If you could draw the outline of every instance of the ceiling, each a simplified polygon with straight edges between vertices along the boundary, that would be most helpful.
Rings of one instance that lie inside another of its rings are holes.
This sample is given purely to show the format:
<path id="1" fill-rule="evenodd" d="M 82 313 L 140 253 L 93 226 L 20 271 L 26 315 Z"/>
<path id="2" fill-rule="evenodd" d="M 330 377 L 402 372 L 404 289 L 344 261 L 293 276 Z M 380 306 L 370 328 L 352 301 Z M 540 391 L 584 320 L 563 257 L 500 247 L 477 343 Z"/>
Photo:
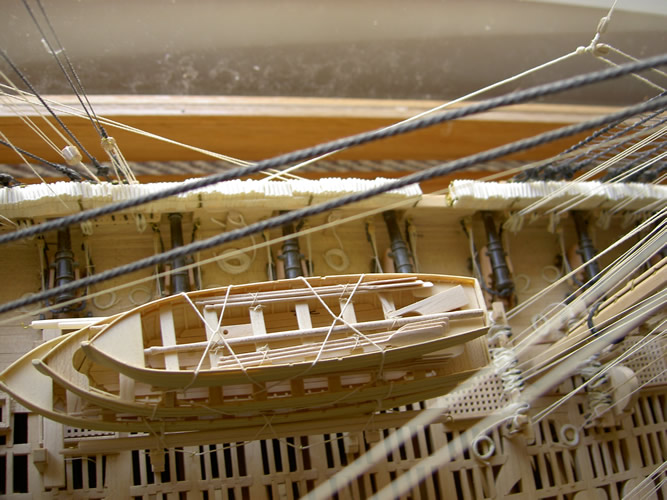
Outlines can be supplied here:
<path id="1" fill-rule="evenodd" d="M 611 1 L 591 0 L 574 5 L 551 2 L 433 0 L 397 1 L 307 0 L 260 1 L 104 0 L 43 0 L 44 8 L 89 94 L 156 94 L 339 97 L 449 100 L 560 56 L 589 43 L 606 9 L 581 5 Z M 21 2 L 4 2 L 0 30 L 0 45 L 43 94 L 67 94 L 70 89 Z M 667 17 L 663 16 L 666 2 L 620 0 L 603 41 L 639 58 L 659 53 L 667 48 Z M 622 105 L 655 95 L 658 91 L 627 76 L 622 82 L 613 81 L 550 98 L 551 102 Z M 585 53 L 500 90 L 496 93 L 602 68 L 606 65 Z M 655 80 L 667 87 L 667 79 L 655 74 Z M 0 68 L 9 76 L 10 68 L 2 61 Z M 29 2 L 39 19 L 37 2 Z"/>

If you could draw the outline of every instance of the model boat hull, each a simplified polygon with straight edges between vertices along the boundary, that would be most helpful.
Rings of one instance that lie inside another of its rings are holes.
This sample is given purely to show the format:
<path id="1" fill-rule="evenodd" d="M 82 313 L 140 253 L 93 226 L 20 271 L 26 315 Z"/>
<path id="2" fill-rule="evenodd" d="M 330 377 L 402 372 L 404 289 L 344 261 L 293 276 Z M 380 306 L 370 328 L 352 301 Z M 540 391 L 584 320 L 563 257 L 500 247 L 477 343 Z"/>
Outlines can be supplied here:
<path id="1" fill-rule="evenodd" d="M 195 292 L 161 299 L 91 325 L 27 354 L 18 369 L 51 381 L 54 394 L 67 394 L 57 402 L 47 396 L 31 404 L 31 409 L 63 423 L 102 430 L 145 431 L 158 426 L 163 432 L 231 428 L 261 424 L 267 417 L 285 424 L 346 415 L 364 415 L 445 394 L 489 361 L 484 336 L 488 320 L 481 293 L 475 279 L 433 275 L 356 275 L 287 280 Z M 8 382 L 8 392 L 17 392 Z"/>

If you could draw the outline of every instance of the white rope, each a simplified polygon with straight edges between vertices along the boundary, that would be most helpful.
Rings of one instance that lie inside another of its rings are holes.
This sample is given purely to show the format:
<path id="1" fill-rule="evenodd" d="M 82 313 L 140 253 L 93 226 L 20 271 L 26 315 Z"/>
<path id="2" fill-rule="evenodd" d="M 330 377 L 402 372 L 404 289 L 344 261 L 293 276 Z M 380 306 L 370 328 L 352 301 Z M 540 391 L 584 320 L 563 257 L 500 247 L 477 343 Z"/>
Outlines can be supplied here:
<path id="1" fill-rule="evenodd" d="M 34 168 L 18 150 L 2 131 L 0 131 L 0 135 L 3 139 L 14 151 L 33 172 L 41 181 L 46 186 L 48 190 L 52 192 L 53 194 L 68 211 L 70 208 L 61 197 L 60 195 L 56 193 L 53 189 L 44 179 Z"/>
<path id="2" fill-rule="evenodd" d="M 593 304 L 624 279 L 654 255 L 663 246 L 665 232 L 664 228 L 655 235 L 648 235 L 610 265 L 599 276 L 598 281 L 574 300 L 552 316 L 536 331 L 517 342 L 515 341 L 515 347 L 521 350 L 558 327 L 568 320 L 579 317 L 583 313 L 587 313 L 588 304 Z"/>
<path id="3" fill-rule="evenodd" d="M 468 218 L 464 218 L 463 221 L 464 226 L 466 229 L 469 246 L 471 261 L 473 272 L 473 276 L 480 281 L 480 283 L 486 284 L 486 282 L 479 267 L 477 260 L 477 254 L 474 242 L 473 224 L 472 220 Z"/>
<path id="4" fill-rule="evenodd" d="M 312 228 L 304 229 L 286 236 L 281 236 L 268 241 L 261 242 L 256 244 L 239 250 L 246 252 L 282 243 L 288 239 L 304 236 L 318 232 L 338 224 L 345 224 L 396 208 L 407 206 L 412 206 L 421 196 L 412 196 L 386 205 L 382 207 L 376 208 L 357 214 L 352 215 L 334 222 L 320 225 Z M 196 263 L 188 264 L 176 269 L 168 270 L 161 272 L 156 271 L 153 275 L 141 278 L 106 289 L 109 290 L 117 291 L 129 288 L 149 282 L 153 280 L 158 280 L 175 272 L 193 269 L 200 265 L 202 266 L 210 263 L 214 263 L 220 258 L 215 256 Z M 5 324 L 13 324 L 31 315 L 17 315 L 6 318 L 0 318 L 0 325 Z M 59 305 L 64 306 L 77 303 L 94 295 L 105 293 L 104 291 L 59 303 Z M 157 247 L 160 238 L 156 232 L 154 247 Z M 48 306 L 39 310 L 40 313 L 49 311 Z M 161 293 L 158 281 L 158 286 L 157 291 Z M 156 248 L 155 253 L 160 252 Z"/>
<path id="5" fill-rule="evenodd" d="M 667 482 L 667 476 L 658 483 L 653 485 L 651 489 L 644 494 L 642 496 L 639 500 L 644 500 L 654 496 L 656 492 L 662 488 Z"/>
<path id="6" fill-rule="evenodd" d="M 504 410 L 485 418 L 440 448 L 431 455 L 419 461 L 418 465 L 414 466 L 373 497 L 374 498 L 398 498 L 438 468 L 460 454 L 463 448 L 460 443 L 469 443 L 486 428 L 508 419 L 506 407 Z M 323 483 L 307 497 L 312 500 L 332 494 L 380 460 L 387 452 L 395 449 L 419 429 L 433 421 L 438 416 L 426 410 L 399 429 L 409 436 L 398 436 L 395 432 L 388 438 L 375 445 L 371 450 L 356 460 L 342 471 L 336 474 L 328 481 Z M 524 392 L 524 400 L 531 402 L 553 385 L 553 380 L 561 380 L 573 373 L 582 361 L 599 350 L 604 341 L 600 339 L 596 339 L 579 352 L 576 358 L 563 363 L 554 369 L 553 374 L 549 381 L 540 381 L 527 387 Z"/>
<path id="7" fill-rule="evenodd" d="M 667 213 L 666 209 L 661 210 L 611 244 L 605 249 L 599 252 L 594 258 L 589 261 L 584 262 L 575 269 L 572 269 L 556 281 L 520 304 L 511 309 L 507 314 L 508 319 L 512 319 L 545 295 L 584 269 L 589 263 L 606 255 L 613 250 L 642 232 L 661 218 Z M 560 249 L 565 253 L 563 244 Z"/>
<path id="8" fill-rule="evenodd" d="M 171 274 L 168 272 L 160 273 L 158 263 L 154 267 L 154 280 L 155 278 L 157 296 L 160 297 L 164 296 L 160 279 L 163 276 L 167 276 Z M 161 250 L 161 235 L 159 229 L 154 231 L 153 236 L 153 249 L 155 255 L 159 254 Z M 127 286 L 129 287 L 135 284 L 143 283 L 143 280 L 136 280 L 136 281 Z M 149 278 L 153 280 L 153 277 Z"/>
<path id="9" fill-rule="evenodd" d="M 45 142 L 53 147 L 58 153 L 62 155 L 60 150 L 30 118 L 19 112 L 15 109 L 7 99 L 5 99 L 5 103 L 9 106 L 15 116 L 17 116 L 40 136 Z M 25 101 L 30 105 L 37 116 L 41 117 L 62 140 L 69 146 L 74 147 L 72 143 L 53 123 L 46 119 L 42 112 L 38 109 L 36 104 L 30 100 Z M 5 73 L 0 70 L 0 75 L 8 84 L 11 89 L 18 94 L 21 92 L 15 84 L 9 79 Z M 4 97 L 14 97 L 10 94 L 4 93 Z"/>
<path id="10" fill-rule="evenodd" d="M 381 496 L 389 495 L 390 489 L 386 488 L 378 494 L 380 498 L 392 498 L 405 492 L 452 457 L 457 455 L 460 441 L 471 442 L 474 437 L 491 422 L 508 418 L 500 415 L 494 415 L 484 419 L 476 425 L 470 428 L 457 439 L 448 442 L 446 446 L 442 447 L 432 455 L 420 461 L 419 467 L 413 467 L 392 483 L 391 496 Z M 307 497 L 313 499 L 332 494 L 385 456 L 389 449 L 394 450 L 408 438 L 402 437 L 396 439 L 396 433 L 383 441 L 377 444 L 368 452 L 356 460 L 342 471 L 333 476 L 329 481 L 323 483 Z M 548 380 L 540 380 L 528 387 L 524 393 L 524 400 L 530 402 L 543 393 L 556 382 L 563 379 L 573 373 L 583 360 L 600 350 L 600 346 L 605 344 L 605 339 L 596 338 L 569 359 L 554 368 Z M 428 411 L 424 411 L 401 428 L 410 436 L 418 429 L 430 423 L 442 413 L 434 414 Z M 591 289 L 599 289 L 598 293 L 605 293 L 607 287 L 596 283 Z M 467 389 L 470 384 L 464 383 L 459 387 L 460 391 Z M 480 372 L 484 374 L 489 372 L 488 367 Z"/>
<path id="11" fill-rule="evenodd" d="M 113 137 L 103 137 L 101 143 L 102 147 L 109 157 L 112 165 L 116 172 L 116 176 L 120 179 L 117 172 L 119 170 L 130 184 L 136 184 L 138 182 L 125 158 L 122 153 L 116 141 Z"/>
<path id="12" fill-rule="evenodd" d="M 252 242 L 252 254 L 249 255 L 239 248 L 229 248 L 224 250 L 218 254 L 213 254 L 220 258 L 216 261 L 219 268 L 226 273 L 234 275 L 242 274 L 248 270 L 256 258 L 256 241 L 254 235 L 249 235 Z M 212 217 L 209 219 L 214 223 L 225 229 L 229 227 L 241 228 L 248 226 L 243 216 L 240 212 L 229 212 L 224 223 Z"/>
<path id="13" fill-rule="evenodd" d="M 19 225 L 7 217 L 4 217 L 6 216 L 0 214 L 0 219 L 1 219 L 7 222 L 11 225 L 12 225 L 16 228 L 20 227 L 19 226 Z M 0 221 L 0 225 L 4 225 L 6 224 L 2 224 Z"/>
<path id="14" fill-rule="evenodd" d="M 137 213 L 134 217 L 137 230 L 140 233 L 144 233 L 147 228 L 148 224 L 146 218 L 143 213 L 142 215 L 141 213 Z"/>
<path id="15" fill-rule="evenodd" d="M 551 413 L 558 407 L 566 402 L 581 390 L 592 385 L 594 386 L 611 368 L 626 359 L 627 355 L 623 354 L 620 360 L 615 360 L 603 368 L 601 366 L 586 368 L 584 377 L 589 376 L 582 384 L 541 411 L 533 417 L 533 422 L 537 423 Z M 616 330 L 626 322 L 628 322 L 636 316 L 643 314 L 646 310 L 650 310 L 658 304 L 667 296 L 667 291 L 658 297 L 653 297 L 645 300 L 637 307 L 625 317 L 620 319 L 615 323 L 610 324 L 593 342 L 597 340 L 604 341 L 611 343 Z M 558 364 L 562 364 L 567 358 L 575 358 L 591 344 L 589 343 L 570 354 L 561 358 Z M 599 355 L 597 351 L 586 359 Z M 557 369 L 555 365 L 551 367 Z"/>
<path id="16" fill-rule="evenodd" d="M 576 182 L 582 182 L 599 174 L 614 164 L 659 138 L 667 132 L 667 126 L 640 140 L 617 154 L 612 158 L 593 168 L 578 177 Z M 569 188 L 569 184 L 564 184 L 553 192 L 517 212 L 517 216 L 524 217 L 531 213 L 536 212 L 539 208 L 565 193 Z M 561 214 L 571 208 L 577 203 L 589 198 L 592 193 L 585 195 L 579 195 L 545 211 L 548 214 L 554 212 Z M 606 187 L 606 183 L 593 187 L 593 192 L 596 192 Z"/>
<path id="17" fill-rule="evenodd" d="M 238 364 L 241 369 L 251 382 L 255 383 L 246 371 L 246 368 L 229 345 L 223 335 L 219 334 L 228 298 L 232 287 L 230 284 L 227 288 L 217 325 L 214 327 L 209 324 L 189 297 L 185 292 L 181 294 L 191 306 L 202 322 L 205 326 L 206 330 L 211 333 L 203 353 L 194 371 L 192 379 L 183 389 L 184 393 L 195 382 L 201 369 L 202 365 L 208 354 L 210 349 L 215 341 L 216 336 L 220 338 L 225 346 L 229 351 Z M 216 368 L 211 365 L 211 369 Z"/>
<path id="18" fill-rule="evenodd" d="M 601 55 L 601 51 L 604 50 L 604 45 L 601 44 L 596 46 L 595 50 L 589 52 L 597 59 L 612 67 L 618 67 L 619 65 Z M 661 86 L 656 84 L 647 78 L 641 75 L 632 72 L 629 76 L 630 76 L 644 83 L 660 92 L 664 92 L 665 88 Z"/>
<path id="19" fill-rule="evenodd" d="M 268 230 L 264 230 L 262 233 L 267 254 L 267 272 L 269 280 L 272 281 L 276 279 L 276 277 L 274 274 L 274 267 L 273 258 L 271 250 L 271 243 L 270 234 Z M 308 231 L 305 235 L 309 238 L 312 233 Z"/>
<path id="20" fill-rule="evenodd" d="M 413 222 L 411 218 L 407 218 L 407 232 L 409 236 L 410 248 L 411 253 L 414 261 L 415 272 L 420 272 L 420 267 L 417 249 L 418 235 L 417 229 Z"/>
<path id="21" fill-rule="evenodd" d="M 634 500 L 636 499 L 636 495 L 642 490 L 649 484 L 653 483 L 654 479 L 654 476 L 657 476 L 663 473 L 667 468 L 667 460 L 656 467 L 654 471 L 637 484 L 634 488 L 624 495 L 623 499 Z"/>
<path id="22" fill-rule="evenodd" d="M 106 310 L 111 308 L 116 305 L 119 301 L 115 292 L 110 292 L 105 295 L 109 296 L 106 302 L 99 301 L 102 296 L 97 296 L 92 298 L 92 301 L 96 308 L 102 310 Z"/>
<path id="23" fill-rule="evenodd" d="M 338 315 L 334 313 L 316 291 L 304 277 L 299 277 L 309 289 L 314 296 L 331 316 L 333 320 L 329 330 L 315 359 L 313 362 L 313 366 L 317 362 L 334 327 L 337 322 L 341 322 L 350 329 L 358 336 L 377 348 L 380 352 L 384 353 L 384 349 L 379 345 L 365 335 L 354 326 L 344 319 L 343 315 L 358 287 L 366 276 L 363 273 L 353 288 L 351 293 Z"/>
<path id="24" fill-rule="evenodd" d="M 553 355 L 548 359 L 543 361 L 541 365 L 531 367 L 524 370 L 524 378 L 531 378 L 542 372 L 547 371 L 560 362 L 573 354 L 567 354 L 563 355 L 558 353 Z M 612 316 L 605 321 L 606 326 L 598 329 L 598 334 L 601 334 L 613 327 L 616 320 L 622 318 L 623 314 L 638 304 L 628 307 Z M 576 349 L 581 346 L 586 344 L 588 340 L 588 335 L 581 333 L 577 341 L 568 348 L 571 349 Z M 525 343 L 535 341 L 531 337 L 527 337 L 516 346 L 523 351 Z M 654 295 L 637 303 L 641 304 L 653 298 Z M 565 311 L 567 306 L 562 307 Z M 522 362 L 522 366 L 526 364 Z"/>
<path id="25" fill-rule="evenodd" d="M 636 173 L 646 169 L 667 156 L 667 152 L 663 152 L 657 156 L 652 158 L 633 168 L 614 177 L 606 183 L 603 183 L 596 186 L 585 195 L 580 195 L 563 203 L 557 207 L 550 208 L 547 213 L 558 210 L 559 215 L 573 209 L 578 205 L 593 197 L 599 191 L 607 188 L 608 184 L 622 182 Z M 667 131 L 667 126 L 660 131 L 662 136 Z M 631 197 L 628 201 L 632 201 Z"/>
<path id="26" fill-rule="evenodd" d="M 324 254 L 324 259 L 329 267 L 338 272 L 342 272 L 348 269 L 350 263 L 348 255 L 345 251 L 343 243 L 336 230 L 336 226 L 332 226 L 331 231 L 340 248 L 334 248 L 327 250 Z M 332 223 L 340 219 L 340 214 L 337 212 L 331 212 L 327 218 L 327 223 Z"/>
<path id="27" fill-rule="evenodd" d="M 390 130 L 401 125 L 414 121 L 433 113 L 438 112 L 446 108 L 475 97 L 484 93 L 520 79 L 524 77 L 569 59 L 578 54 L 577 50 L 569 53 L 537 66 L 530 69 L 489 85 L 483 88 L 442 104 L 433 108 L 417 114 L 381 129 L 382 130 Z M 311 163 L 322 160 L 335 154 L 341 151 L 340 149 L 308 160 L 283 170 L 282 173 L 290 173 Z M 272 180 L 275 176 L 275 174 L 264 179 L 265 181 Z"/>
<path id="28" fill-rule="evenodd" d="M 146 304 L 152 300 L 152 293 L 149 287 L 136 287 L 131 290 L 128 295 L 128 299 L 130 303 L 136 306 Z M 137 293 L 141 293 L 145 294 L 145 300 L 137 299 L 136 297 Z"/>
<path id="29" fill-rule="evenodd" d="M 307 260 L 308 276 L 311 277 L 314 275 L 313 261 L 312 244 L 311 238 L 312 236 L 310 232 L 306 236 Z M 305 229 L 310 228 L 310 227 L 306 221 L 302 227 Z M 271 262 L 271 258 L 269 258 L 269 268 Z"/>
<path id="30" fill-rule="evenodd" d="M 665 329 L 656 335 L 654 335 L 658 328 L 665 324 L 667 320 L 663 320 L 661 324 L 656 327 L 639 342 L 638 342 L 619 356 L 604 366 L 604 374 L 600 377 L 603 378 L 608 371 L 637 354 L 648 347 L 651 343 L 656 342 L 662 338 L 666 331 Z M 617 386 L 612 386 L 601 394 L 600 397 L 606 403 L 607 407 L 601 410 L 608 411 L 615 407 L 622 402 L 627 400 L 633 395 L 641 391 L 644 387 L 649 385 L 656 379 L 667 373 L 667 368 L 663 370 L 633 390 L 626 396 L 620 400 L 612 403 L 612 392 L 633 380 L 631 379 L 627 380 Z M 584 421 L 580 428 L 583 428 L 594 420 L 595 412 Z M 662 359 L 657 358 L 634 374 L 637 375 L 654 363 Z"/>
<path id="31" fill-rule="evenodd" d="M 383 273 L 381 262 L 379 258 L 376 240 L 375 227 L 373 219 L 371 217 L 365 221 L 365 228 L 367 236 L 373 252 L 373 259 L 375 263 L 376 268 L 378 273 Z"/>
<path id="32" fill-rule="evenodd" d="M 639 61 L 638 59 L 606 43 L 599 43 L 597 47 L 602 47 L 626 58 L 635 62 Z M 657 68 L 650 68 L 649 70 L 658 74 L 666 78 L 667 78 L 667 73 Z"/>
<path id="33" fill-rule="evenodd" d="M 223 161 L 239 166 L 248 166 L 253 164 L 253 163 L 228 156 L 163 137 L 104 117 L 98 116 L 100 122 L 108 127 L 111 127 L 163 142 L 181 147 Z M 89 119 L 85 113 L 74 107 L 59 102 L 49 98 L 43 98 L 45 102 L 49 103 L 55 111 L 87 120 Z M 31 93 L 16 89 L 17 95 L 5 94 L 9 97 L 24 102 L 31 103 Z M 301 179 L 301 177 L 273 169 L 260 172 L 264 175 L 275 175 L 282 177 L 296 179 Z M 0 88 L 13 88 L 0 83 Z"/>

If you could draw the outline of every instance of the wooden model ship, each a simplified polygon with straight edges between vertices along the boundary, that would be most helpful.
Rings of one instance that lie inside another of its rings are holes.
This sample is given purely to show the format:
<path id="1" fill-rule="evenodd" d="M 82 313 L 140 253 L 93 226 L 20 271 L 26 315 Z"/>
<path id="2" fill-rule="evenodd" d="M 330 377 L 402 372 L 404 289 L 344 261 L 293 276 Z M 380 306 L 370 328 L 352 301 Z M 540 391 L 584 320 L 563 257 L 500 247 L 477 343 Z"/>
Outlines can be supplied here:
<path id="1" fill-rule="evenodd" d="M 356 6 L 352 24 L 349 6 L 298 6 L 299 16 L 288 16 L 288 7 L 172 4 L 144 26 L 146 33 L 163 25 L 173 43 L 168 53 L 126 22 L 151 2 L 70 4 L 31 0 L 4 6 L 0 46 L 0 263 L 0 494 L 3 498 L 282 499 L 421 499 L 665 500 L 667 496 L 667 316 L 667 229 L 665 60 L 641 60 L 664 40 L 664 7 L 653 5 L 653 15 L 621 10 L 649 8 L 614 2 L 609 11 L 536 2 L 484 4 L 416 2 L 410 12 L 375 2 Z M 303 154 L 303 148 L 383 126 L 382 136 L 444 109 L 440 124 L 378 142 L 364 134 L 343 149 L 338 141 Z M 548 19 L 591 44 L 570 48 L 571 36 L 533 35 Z M 474 106 L 464 102 L 517 81 L 518 93 Z M 70 23 L 100 31 L 76 43 L 54 35 Z M 53 96 L 64 92 L 44 66 L 56 58 L 76 96 Z M 463 94 L 513 73 L 512 77 L 451 102 L 420 100 L 443 92 Z M 585 81 L 605 78 L 599 64 L 625 74 L 589 91 Z M 36 27 L 43 42 L 35 53 L 22 53 L 24 42 Z M 578 80 L 535 88 L 534 73 L 548 81 L 585 73 Z M 333 94 L 385 98 L 401 94 L 411 99 L 326 99 Z M 299 38 L 305 26 L 316 26 L 306 44 Z M 460 50 L 462 40 L 484 40 L 481 52 L 473 43 Z M 531 51 L 556 59 L 525 61 Z M 573 85 L 580 94 L 549 94 Z M 548 100 L 526 104 L 528 94 Z M 220 17 L 233 20 L 221 31 Z M 262 14 L 271 20 L 255 29 Z M 301 156 L 276 156 L 299 149 Z"/>
<path id="2" fill-rule="evenodd" d="M 485 341 L 478 339 L 488 331 L 486 308 L 475 279 L 428 275 L 411 276 L 374 274 L 370 275 L 285 280 L 208 290 L 161 299 L 92 325 L 38 347 L 8 368 L 1 381 L 3 389 L 32 410 L 66 424 L 93 429 L 142 432 L 158 424 L 163 432 L 242 427 L 270 418 L 277 423 L 333 418 L 350 414 L 365 415 L 444 394 L 487 363 Z M 46 396 L 26 389 L 32 384 L 39 386 L 50 383 L 36 376 L 35 370 L 50 378 L 55 388 Z"/>

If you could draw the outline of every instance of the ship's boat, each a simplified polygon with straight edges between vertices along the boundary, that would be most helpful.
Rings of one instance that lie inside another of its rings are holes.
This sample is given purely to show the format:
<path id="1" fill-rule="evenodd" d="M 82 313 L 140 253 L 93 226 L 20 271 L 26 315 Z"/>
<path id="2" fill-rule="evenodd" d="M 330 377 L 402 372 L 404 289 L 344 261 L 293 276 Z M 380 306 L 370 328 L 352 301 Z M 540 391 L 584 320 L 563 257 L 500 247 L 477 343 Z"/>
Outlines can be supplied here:
<path id="1" fill-rule="evenodd" d="M 31 408 L 62 422 L 64 416 L 86 420 L 80 426 L 128 431 L 158 424 L 163 431 L 203 430 L 255 424 L 270 415 L 273 421 L 290 422 L 355 414 L 362 415 L 442 395 L 489 362 L 484 336 L 488 328 L 488 317 L 480 287 L 474 278 L 434 275 L 372 274 L 282 280 L 185 293 L 150 302 L 133 310 L 97 322 L 30 353 L 7 372 L 27 371 L 51 378 L 56 396 L 67 392 L 57 403 L 47 400 L 31 403 Z M 13 379 L 3 374 L 5 390 L 14 395 Z M 64 411 L 53 413 L 56 405 Z"/>

